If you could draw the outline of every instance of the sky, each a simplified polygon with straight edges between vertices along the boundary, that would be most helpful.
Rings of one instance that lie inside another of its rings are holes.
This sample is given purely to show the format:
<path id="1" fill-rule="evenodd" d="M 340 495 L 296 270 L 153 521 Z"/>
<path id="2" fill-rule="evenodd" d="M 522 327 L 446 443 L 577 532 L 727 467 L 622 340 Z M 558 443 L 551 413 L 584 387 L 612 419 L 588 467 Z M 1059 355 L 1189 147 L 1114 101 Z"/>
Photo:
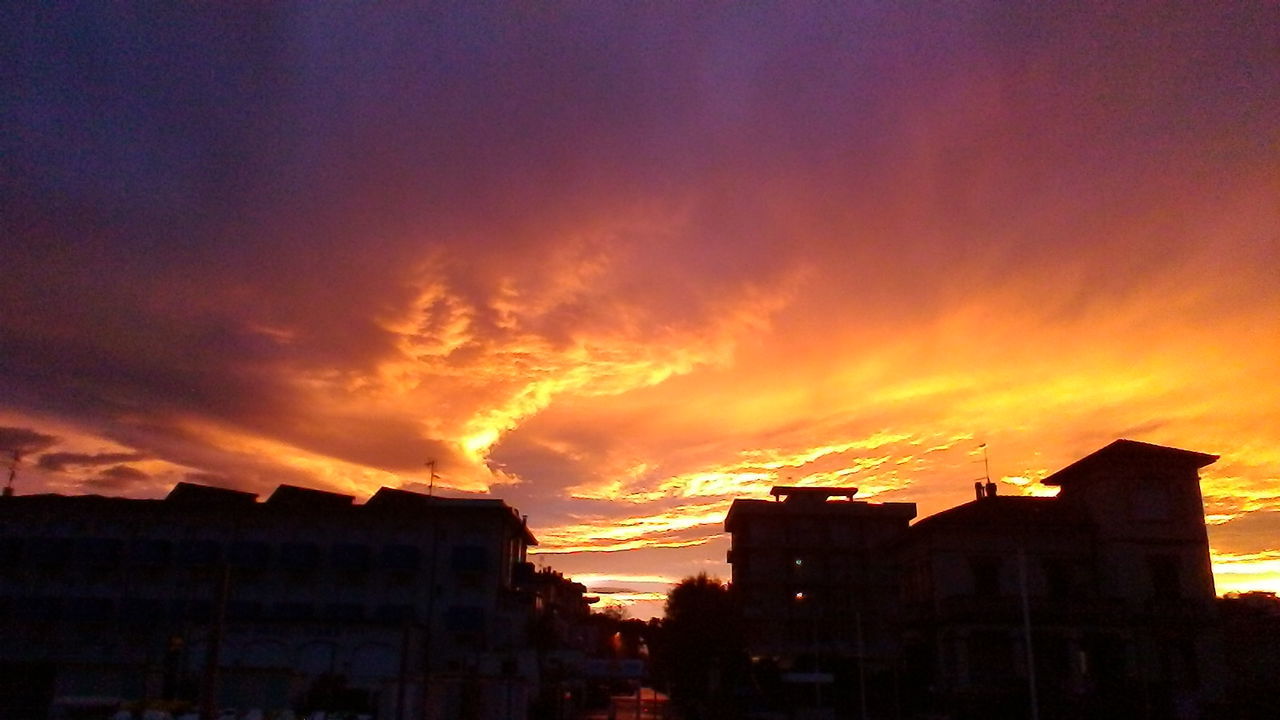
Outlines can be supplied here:
<path id="1" fill-rule="evenodd" d="M 423 490 L 434 459 L 443 496 L 499 496 L 529 516 L 541 565 L 555 566 L 640 618 L 659 612 L 669 583 L 701 571 L 728 578 L 723 517 L 734 497 L 765 497 L 772 484 L 856 485 L 861 499 L 917 502 L 921 517 L 970 499 L 986 443 L 991 474 L 1006 494 L 1044 494 L 1038 479 L 1121 436 L 1221 455 L 1201 480 L 1218 590 L 1280 590 L 1280 37 L 1275 3 L 725 3 L 439 3 L 417 8 L 287 2 L 226 5 L 8 4 L 0 12 L 4 80 L 0 122 L 0 449 L 22 451 L 16 491 L 158 497 L 182 479 L 263 493 L 284 482 L 367 497 L 381 485 Z"/>

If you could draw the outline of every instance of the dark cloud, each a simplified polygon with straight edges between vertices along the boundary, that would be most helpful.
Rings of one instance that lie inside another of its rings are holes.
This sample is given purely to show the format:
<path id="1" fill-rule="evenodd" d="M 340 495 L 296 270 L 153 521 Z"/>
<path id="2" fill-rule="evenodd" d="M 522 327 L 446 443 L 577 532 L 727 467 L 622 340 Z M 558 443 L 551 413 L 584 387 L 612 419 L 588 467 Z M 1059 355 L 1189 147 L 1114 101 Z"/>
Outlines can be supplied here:
<path id="1" fill-rule="evenodd" d="M 58 441 L 57 437 L 39 432 L 29 428 L 9 427 L 0 427 L 0 453 L 11 455 L 15 452 L 23 454 L 29 454 L 41 451 L 53 445 Z"/>
<path id="2" fill-rule="evenodd" d="M 607 594 L 629 594 L 639 592 L 635 589 L 626 587 L 603 586 L 601 587 L 592 587 L 588 588 L 588 592 L 592 593 Z"/>
<path id="3" fill-rule="evenodd" d="M 1280 551 L 1280 511 L 1272 510 L 1259 510 L 1243 514 L 1219 525 L 1210 526 L 1209 530 L 1211 545 L 1215 550 L 1226 553 L 1245 554 L 1261 551 Z"/>
<path id="4" fill-rule="evenodd" d="M 124 492 L 152 478 L 149 474 L 131 466 L 125 465 L 115 465 L 101 471 L 95 476 L 82 482 L 85 486 L 93 489 L 111 492 Z"/>
<path id="5" fill-rule="evenodd" d="M 88 467 L 129 462 L 146 459 L 146 455 L 142 453 L 102 453 L 94 454 L 63 452 L 56 452 L 42 454 L 36 464 L 42 469 L 57 472 L 64 472 L 70 467 Z"/>
<path id="6" fill-rule="evenodd" d="M 222 475 L 211 473 L 192 472 L 194 473 L 186 473 L 183 477 L 185 481 L 200 484 L 222 487 L 234 487 L 236 484 L 232 478 Z"/>
<path id="7" fill-rule="evenodd" d="M 125 465 L 116 465 L 100 472 L 99 477 L 121 481 L 135 481 L 150 478 L 149 474 L 136 468 Z"/>

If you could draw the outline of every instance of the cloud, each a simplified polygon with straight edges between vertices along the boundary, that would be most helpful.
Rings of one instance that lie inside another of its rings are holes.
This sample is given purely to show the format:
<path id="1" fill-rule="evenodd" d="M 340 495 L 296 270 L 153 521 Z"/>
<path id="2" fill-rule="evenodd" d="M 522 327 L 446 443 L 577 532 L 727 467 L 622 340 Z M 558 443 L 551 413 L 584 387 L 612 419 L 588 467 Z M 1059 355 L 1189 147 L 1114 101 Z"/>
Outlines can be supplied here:
<path id="1" fill-rule="evenodd" d="M 106 468 L 97 473 L 94 477 L 84 480 L 83 483 L 87 488 L 115 493 L 127 492 L 132 488 L 150 480 L 151 476 L 147 473 L 134 467 L 122 464 Z"/>
<path id="2" fill-rule="evenodd" d="M 42 469 L 57 472 L 62 472 L 73 466 L 78 467 L 104 465 L 136 461 L 146 459 L 146 455 L 142 453 L 98 453 L 94 454 L 65 452 L 53 452 L 42 454 L 36 464 Z"/>
<path id="3" fill-rule="evenodd" d="M 9 455 L 14 453 L 31 454 L 46 449 L 54 444 L 59 440 L 55 436 L 44 434 L 29 428 L 9 427 L 0 427 L 0 452 Z"/>
<path id="4" fill-rule="evenodd" d="M 1210 540 L 1214 550 L 1223 554 L 1242 555 L 1257 551 L 1280 552 L 1280 510 L 1260 510 L 1238 516 L 1222 524 L 1214 525 L 1210 527 Z"/>
<path id="5" fill-rule="evenodd" d="M 734 496 L 761 496 L 772 483 L 857 485 L 865 498 L 918 502 L 922 516 L 967 498 L 982 465 L 965 445 L 987 442 L 994 477 L 1030 493 L 1044 474 L 1122 435 L 1222 454 L 1205 473 L 1205 502 L 1240 554 L 1265 545 L 1261 526 L 1231 524 L 1278 505 L 1279 310 L 1280 214 L 1276 207 L 1277 18 L 1250 5 L 1214 3 L 1077 13 L 976 3 L 939 16 L 888 6 L 663 8 L 595 3 L 558 12 L 254 5 L 214 15 L 196 8 L 142 12 L 92 4 L 52 16 L 19 9 L 5 47 L 15 66 L 2 146 L 13 176 L 0 189 L 0 307 L 2 447 L 20 441 L 37 453 L 60 443 L 23 480 L 28 488 L 76 491 L 103 465 L 126 463 L 152 475 L 129 492 L 156 495 L 184 475 L 265 494 L 280 481 L 366 495 L 382 485 L 418 487 L 435 459 L 440 493 L 490 493 L 521 507 L 558 563 L 590 571 L 578 553 L 605 548 L 615 572 L 658 573 L 663 562 L 721 573 L 717 518 Z"/>

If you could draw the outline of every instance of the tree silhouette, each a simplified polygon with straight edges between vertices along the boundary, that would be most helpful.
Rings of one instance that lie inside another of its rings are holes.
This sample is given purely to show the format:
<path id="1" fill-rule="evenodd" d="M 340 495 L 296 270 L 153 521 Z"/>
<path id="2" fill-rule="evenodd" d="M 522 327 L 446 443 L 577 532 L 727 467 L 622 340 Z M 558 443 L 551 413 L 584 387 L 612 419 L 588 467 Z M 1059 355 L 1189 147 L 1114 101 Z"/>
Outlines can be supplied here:
<path id="1" fill-rule="evenodd" d="M 684 707 L 690 718 L 722 716 L 730 711 L 728 690 L 742 663 L 741 625 L 733 595 L 721 580 L 702 574 L 684 579 L 672 588 L 667 597 L 660 647 L 655 650 L 660 668 L 670 680 L 672 699 Z"/>

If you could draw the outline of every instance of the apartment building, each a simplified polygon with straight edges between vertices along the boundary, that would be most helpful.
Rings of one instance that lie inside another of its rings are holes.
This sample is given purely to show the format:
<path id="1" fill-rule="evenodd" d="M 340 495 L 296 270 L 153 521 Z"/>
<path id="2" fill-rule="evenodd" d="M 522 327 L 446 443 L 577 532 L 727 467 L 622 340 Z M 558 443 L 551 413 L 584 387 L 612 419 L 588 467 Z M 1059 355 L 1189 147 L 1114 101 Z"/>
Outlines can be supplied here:
<path id="1" fill-rule="evenodd" d="M 753 628 L 748 640 L 752 654 L 775 662 L 795 679 L 830 682 L 827 706 L 843 695 L 846 706 L 877 713 L 933 714 L 972 718 L 1028 716 L 1034 707 L 1040 718 L 1192 718 L 1205 716 L 1222 702 L 1221 645 L 1214 609 L 1215 595 L 1198 473 L 1216 456 L 1121 439 L 1044 478 L 1043 484 L 1060 488 L 1056 497 L 1000 496 L 994 483 L 976 483 L 974 500 L 907 525 L 916 512 L 912 503 L 854 503 L 852 489 L 774 488 L 778 501 L 736 500 L 725 522 L 732 539 L 733 587 Z M 829 679 L 811 673 L 810 654 L 837 670 Z"/>
<path id="2" fill-rule="evenodd" d="M 262 502 L 253 494 L 180 482 L 162 501 L 90 496 L 31 495 L 0 498 L 0 670 L 28 681 L 0 685 L 0 704 L 14 717 L 41 716 L 50 706 L 86 698 L 145 700 L 214 698 L 220 707 L 350 710 L 379 718 L 523 718 L 536 682 L 536 659 L 526 636 L 536 602 L 518 587 L 515 576 L 527 569 L 526 548 L 537 543 L 521 515 L 500 500 L 440 498 L 384 487 L 360 505 L 350 496 L 282 485 Z"/>

